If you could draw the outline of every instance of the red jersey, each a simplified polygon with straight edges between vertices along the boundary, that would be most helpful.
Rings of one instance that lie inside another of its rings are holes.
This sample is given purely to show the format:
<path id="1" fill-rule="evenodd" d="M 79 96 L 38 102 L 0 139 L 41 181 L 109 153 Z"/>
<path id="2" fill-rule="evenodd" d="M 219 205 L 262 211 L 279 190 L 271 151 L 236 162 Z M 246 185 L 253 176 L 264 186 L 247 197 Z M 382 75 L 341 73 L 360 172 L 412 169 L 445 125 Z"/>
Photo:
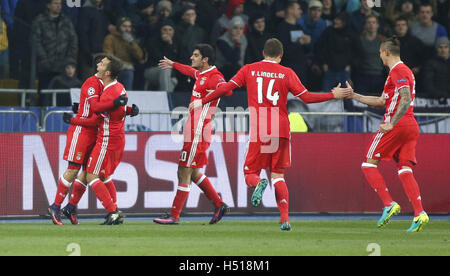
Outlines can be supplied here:
<path id="1" fill-rule="evenodd" d="M 259 62 L 248 64 L 241 68 L 235 76 L 229 81 L 240 87 L 246 86 L 250 111 L 250 123 L 251 127 L 250 136 L 255 135 L 255 130 L 258 135 L 252 138 L 269 137 L 277 137 L 290 138 L 290 127 L 287 108 L 287 99 L 289 91 L 295 96 L 302 98 L 302 96 L 308 92 L 296 74 L 292 69 L 285 67 L 274 61 L 264 60 Z"/>
<path id="2" fill-rule="evenodd" d="M 121 149 L 123 146 L 125 141 L 124 134 L 124 124 L 125 118 L 127 111 L 127 106 L 121 106 L 102 112 L 100 115 L 102 119 L 99 128 L 99 134 L 97 140 L 97 144 L 101 143 L 109 149 Z M 120 83 L 115 81 L 106 86 L 105 86 L 100 99 L 101 104 L 112 101 L 118 97 L 122 95 L 127 95 L 124 86 Z"/>
<path id="3" fill-rule="evenodd" d="M 417 124 L 416 119 L 415 121 L 413 110 L 413 106 L 415 95 L 415 79 L 413 74 L 409 67 L 404 64 L 403 62 L 399 62 L 392 67 L 390 71 L 384 87 L 384 96 L 386 100 L 386 111 L 383 118 L 384 123 L 389 123 L 396 112 L 400 101 L 400 95 L 398 91 L 402 88 L 409 88 L 411 95 L 412 102 L 410 106 L 404 115 L 399 120 L 396 125 L 413 125 Z"/>
<path id="4" fill-rule="evenodd" d="M 182 74 L 190 76 L 196 80 L 192 90 L 191 102 L 195 100 L 205 98 L 209 93 L 213 91 L 221 84 L 225 83 L 225 80 L 221 72 L 214 66 L 202 72 L 193 68 L 192 67 L 175 62 L 173 65 L 175 69 L 181 72 Z M 211 133 L 211 127 L 209 123 L 216 110 L 219 100 L 219 99 L 205 105 L 201 111 L 192 110 L 189 115 L 189 118 L 186 123 L 184 128 L 185 134 L 185 142 L 192 142 L 195 138 L 195 136 L 199 136 L 197 139 L 204 139 L 209 140 Z M 205 134 L 201 136 L 195 134 L 200 132 Z"/>
<path id="5" fill-rule="evenodd" d="M 85 119 L 93 117 L 94 112 L 91 106 L 92 100 L 96 100 L 97 101 L 103 90 L 104 86 L 102 80 L 95 75 L 86 80 L 83 84 L 81 88 L 80 97 L 79 108 L 77 113 L 75 117 L 77 119 Z M 96 135 L 98 129 L 96 125 L 89 127 L 85 127 L 86 131 L 91 132 Z"/>

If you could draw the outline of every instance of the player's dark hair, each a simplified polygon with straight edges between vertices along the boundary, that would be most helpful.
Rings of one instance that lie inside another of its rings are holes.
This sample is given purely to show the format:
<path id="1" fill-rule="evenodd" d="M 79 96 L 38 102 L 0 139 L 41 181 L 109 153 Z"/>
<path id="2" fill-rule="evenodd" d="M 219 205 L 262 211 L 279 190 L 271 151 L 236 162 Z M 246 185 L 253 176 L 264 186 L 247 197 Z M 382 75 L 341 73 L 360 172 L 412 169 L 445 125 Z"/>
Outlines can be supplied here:
<path id="1" fill-rule="evenodd" d="M 400 56 L 400 41 L 396 35 L 393 36 L 389 38 L 381 44 L 383 48 L 389 50 L 390 53 L 395 56 Z"/>
<path id="2" fill-rule="evenodd" d="M 263 50 L 265 55 L 268 57 L 276 58 L 283 55 L 283 45 L 281 41 L 275 38 L 271 38 L 266 41 Z"/>
<path id="3" fill-rule="evenodd" d="M 112 79 L 117 79 L 118 76 L 121 72 L 123 68 L 123 63 L 116 57 L 113 55 L 109 54 L 105 56 L 110 62 L 107 66 L 107 71 L 110 71 L 110 75 Z"/>
<path id="4" fill-rule="evenodd" d="M 211 45 L 207 44 L 197 44 L 194 49 L 199 51 L 203 58 L 208 58 L 208 64 L 210 65 L 214 65 L 215 63 L 215 53 L 214 49 Z"/>
<path id="5" fill-rule="evenodd" d="M 101 62 L 106 56 L 107 58 L 107 54 L 105 53 L 97 53 L 99 54 L 95 54 L 93 58 L 93 67 L 96 68 L 97 64 Z"/>

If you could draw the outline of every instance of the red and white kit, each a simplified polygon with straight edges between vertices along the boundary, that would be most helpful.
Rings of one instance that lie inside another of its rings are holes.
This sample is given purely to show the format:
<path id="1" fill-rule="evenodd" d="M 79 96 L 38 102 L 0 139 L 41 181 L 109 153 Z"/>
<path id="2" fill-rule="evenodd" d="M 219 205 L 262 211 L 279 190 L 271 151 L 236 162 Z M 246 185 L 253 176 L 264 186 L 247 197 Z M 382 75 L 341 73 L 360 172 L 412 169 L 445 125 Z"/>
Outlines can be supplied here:
<path id="1" fill-rule="evenodd" d="M 88 157 L 96 141 L 98 129 L 97 122 L 98 124 L 98 117 L 94 112 L 92 107 L 93 103 L 95 105 L 103 89 L 103 82 L 96 76 L 92 76 L 85 81 L 81 88 L 79 108 L 76 116 L 72 119 L 74 123 L 71 124 L 67 132 L 67 138 L 65 150 L 63 158 L 67 161 L 79 164 L 80 165 L 85 165 Z"/>
<path id="2" fill-rule="evenodd" d="M 179 162 L 180 167 L 201 168 L 209 163 L 206 152 L 210 145 L 212 131 L 210 122 L 216 110 L 219 100 L 216 100 L 203 106 L 202 110 L 192 110 L 184 127 L 184 143 Z M 192 93 L 191 102 L 195 100 L 204 98 L 209 93 L 213 91 L 221 84 L 225 83 L 225 80 L 223 76 L 215 66 L 213 66 L 209 69 L 202 72 L 189 66 L 174 62 L 173 67 L 185 75 L 195 78 L 195 82 Z"/>
<path id="3" fill-rule="evenodd" d="M 127 106 L 119 106 L 100 113 L 100 117 L 99 132 L 97 136 L 97 140 L 88 161 L 87 168 L 87 172 L 92 174 L 101 176 L 107 179 L 114 171 L 121 161 L 125 144 L 124 123 L 127 110 Z M 127 95 L 123 85 L 116 81 L 115 81 L 105 87 L 100 98 L 100 104 L 105 104 L 112 101 L 122 95 Z"/>
<path id="4" fill-rule="evenodd" d="M 239 87 L 247 86 L 248 101 L 250 112 L 250 139 L 247 147 L 246 158 L 244 169 L 244 174 L 258 174 L 263 169 L 270 168 L 272 172 L 279 173 L 284 173 L 284 169 L 290 167 L 291 163 L 290 128 L 287 107 L 287 98 L 289 91 L 295 96 L 301 98 L 305 103 L 324 101 L 333 99 L 333 93 L 314 94 L 309 93 L 293 70 L 283 66 L 274 61 L 265 60 L 258 62 L 246 65 L 238 71 L 238 72 L 228 83 L 234 84 L 233 89 Z M 225 86 L 221 89 L 229 88 Z"/>
<path id="5" fill-rule="evenodd" d="M 386 111 L 383 119 L 383 123 L 389 123 L 396 112 L 401 98 L 399 92 L 400 88 L 409 88 L 411 95 L 412 103 L 406 112 L 397 123 L 391 131 L 385 133 L 377 132 L 372 139 L 366 152 L 366 158 L 378 160 L 389 160 L 393 158 L 396 162 L 403 161 L 409 161 L 416 164 L 415 148 L 419 134 L 419 128 L 417 122 L 414 117 L 413 106 L 415 95 L 415 79 L 412 72 L 403 62 L 399 62 L 391 68 L 384 89 L 384 96 L 386 100 Z"/>

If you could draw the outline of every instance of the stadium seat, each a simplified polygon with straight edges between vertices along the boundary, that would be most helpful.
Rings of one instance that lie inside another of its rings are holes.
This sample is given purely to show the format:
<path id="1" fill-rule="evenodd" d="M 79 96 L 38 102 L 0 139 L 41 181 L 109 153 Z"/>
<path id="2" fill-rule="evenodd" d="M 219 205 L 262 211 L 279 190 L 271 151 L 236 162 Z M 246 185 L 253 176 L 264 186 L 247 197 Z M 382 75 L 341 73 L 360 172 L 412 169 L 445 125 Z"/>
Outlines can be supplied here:
<path id="1" fill-rule="evenodd" d="M 0 132 L 35 132 L 39 131 L 36 124 L 37 124 L 36 118 L 40 119 L 41 113 L 40 108 L 35 107 L 35 108 L 8 107 L 7 107 L 0 107 L 0 110 L 17 111 L 30 111 L 37 115 L 37 118 L 30 114 L 22 114 L 18 113 L 14 114 L 8 113 L 9 114 L 0 113 Z"/>

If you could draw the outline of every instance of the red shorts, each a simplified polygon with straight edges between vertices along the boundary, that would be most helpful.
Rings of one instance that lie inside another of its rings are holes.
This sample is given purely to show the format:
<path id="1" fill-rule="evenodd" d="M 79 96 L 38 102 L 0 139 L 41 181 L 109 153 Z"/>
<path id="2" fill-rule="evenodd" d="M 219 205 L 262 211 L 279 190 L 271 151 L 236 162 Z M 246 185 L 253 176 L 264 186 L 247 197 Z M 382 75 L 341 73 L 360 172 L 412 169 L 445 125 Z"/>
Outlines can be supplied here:
<path id="1" fill-rule="evenodd" d="M 124 150 L 124 147 L 121 147 L 121 149 L 116 149 L 118 148 L 113 149 L 103 146 L 103 144 L 98 142 L 95 145 L 91 153 L 88 161 L 87 166 L 86 172 L 103 177 L 106 179 L 113 174 L 115 170 L 119 164 L 121 162 Z"/>
<path id="2" fill-rule="evenodd" d="M 206 151 L 207 151 L 211 143 L 207 142 L 184 142 L 183 149 L 182 149 L 179 161 L 179 166 L 182 167 L 197 168 L 201 168 L 208 164 L 208 159 Z"/>
<path id="3" fill-rule="evenodd" d="M 395 126 L 392 130 L 385 133 L 377 132 L 372 139 L 371 143 L 370 143 L 365 155 L 367 159 L 382 160 L 389 160 L 393 159 L 397 162 L 402 161 L 409 161 L 415 164 L 417 163 L 415 154 L 415 150 L 419 133 L 419 129 L 418 125 L 408 125 L 406 126 Z"/>
<path id="4" fill-rule="evenodd" d="M 96 142 L 97 137 L 96 132 L 89 131 L 82 127 L 78 126 L 71 125 L 67 133 L 66 147 L 65 148 L 63 159 L 67 161 L 76 163 L 82 165 L 86 165 L 87 160 Z"/>
<path id="5" fill-rule="evenodd" d="M 266 169 L 270 168 L 272 173 L 277 173 L 284 174 L 284 169 L 291 167 L 291 149 L 290 140 L 287 138 L 270 138 L 270 140 L 266 142 L 259 141 L 253 142 L 249 142 L 247 146 L 246 158 L 244 166 L 244 174 L 259 174 L 262 169 Z"/>

